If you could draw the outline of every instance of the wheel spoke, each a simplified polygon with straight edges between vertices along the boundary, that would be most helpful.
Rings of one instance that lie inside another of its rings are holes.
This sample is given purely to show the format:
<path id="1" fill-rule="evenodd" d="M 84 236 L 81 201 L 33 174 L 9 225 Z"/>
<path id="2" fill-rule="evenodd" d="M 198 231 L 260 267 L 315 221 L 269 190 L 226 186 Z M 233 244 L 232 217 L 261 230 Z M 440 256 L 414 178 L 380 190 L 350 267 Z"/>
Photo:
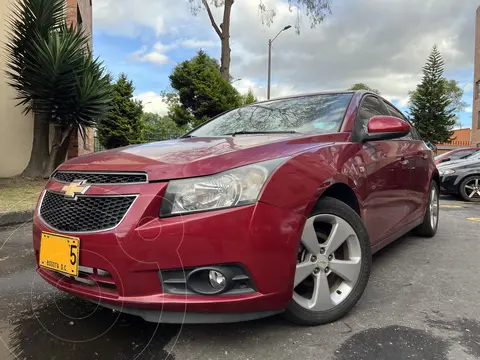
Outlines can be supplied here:
<path id="1" fill-rule="evenodd" d="M 312 263 L 312 262 L 307 261 L 297 265 L 295 274 L 294 283 L 294 288 L 303 281 L 310 275 L 312 274 L 316 266 L 316 263 Z"/>
<path id="2" fill-rule="evenodd" d="M 479 186 L 479 179 L 475 179 L 475 187 L 478 188 Z"/>
<path id="3" fill-rule="evenodd" d="M 320 250 L 320 247 L 314 226 L 314 223 L 315 217 L 312 217 L 308 219 L 307 220 L 304 227 L 301 239 L 302 243 L 308 251 L 309 253 L 314 254 L 319 254 Z"/>
<path id="4" fill-rule="evenodd" d="M 352 284 L 355 284 L 357 280 L 360 273 L 361 267 L 361 263 L 360 258 L 349 260 L 337 260 L 335 259 L 330 262 L 330 267 L 331 271 Z"/>
<path id="5" fill-rule="evenodd" d="M 465 186 L 466 189 L 475 190 L 475 187 L 474 186 L 466 185 Z"/>
<path id="6" fill-rule="evenodd" d="M 326 273 L 322 271 L 317 275 L 314 276 L 314 284 L 313 295 L 311 300 L 309 304 L 310 309 L 316 311 L 321 311 L 328 310 L 334 306 L 331 297 L 330 290 Z"/>
<path id="7" fill-rule="evenodd" d="M 470 199 L 471 198 L 476 194 L 476 191 L 473 191 L 468 195 Z"/>
<path id="8" fill-rule="evenodd" d="M 326 254 L 329 255 L 336 251 L 350 236 L 354 236 L 356 235 L 354 231 L 350 225 L 344 220 L 338 217 L 337 216 L 336 222 L 333 226 L 325 247 Z"/>

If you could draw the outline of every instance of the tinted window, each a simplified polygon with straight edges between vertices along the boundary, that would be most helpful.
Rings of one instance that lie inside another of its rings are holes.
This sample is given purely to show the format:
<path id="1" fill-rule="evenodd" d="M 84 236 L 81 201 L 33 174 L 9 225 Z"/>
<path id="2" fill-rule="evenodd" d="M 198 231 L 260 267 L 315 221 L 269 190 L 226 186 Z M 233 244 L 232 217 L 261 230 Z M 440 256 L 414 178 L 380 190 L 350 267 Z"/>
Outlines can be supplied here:
<path id="1" fill-rule="evenodd" d="M 453 159 L 459 159 L 465 156 L 467 156 L 475 152 L 475 150 L 462 150 L 464 151 L 459 151 L 452 154 L 451 154 L 450 158 Z"/>
<path id="2" fill-rule="evenodd" d="M 353 94 L 348 92 L 340 94 L 325 94 L 277 100 L 253 104 L 233 110 L 221 115 L 189 134 L 193 136 L 221 136 L 244 131 L 251 132 L 294 131 L 304 133 L 312 132 L 319 133 L 325 133 L 338 132 L 342 123 L 347 108 Z"/>
<path id="3" fill-rule="evenodd" d="M 399 118 L 403 120 L 406 120 L 405 116 L 402 114 L 388 103 L 386 102 L 384 102 L 385 105 L 390 113 L 391 116 L 394 116 Z"/>
<path id="4" fill-rule="evenodd" d="M 377 98 L 372 96 L 366 96 L 363 100 L 359 110 L 358 116 L 358 120 L 361 124 L 366 133 L 368 129 L 367 124 L 369 119 L 374 116 L 379 115 L 388 115 Z"/>

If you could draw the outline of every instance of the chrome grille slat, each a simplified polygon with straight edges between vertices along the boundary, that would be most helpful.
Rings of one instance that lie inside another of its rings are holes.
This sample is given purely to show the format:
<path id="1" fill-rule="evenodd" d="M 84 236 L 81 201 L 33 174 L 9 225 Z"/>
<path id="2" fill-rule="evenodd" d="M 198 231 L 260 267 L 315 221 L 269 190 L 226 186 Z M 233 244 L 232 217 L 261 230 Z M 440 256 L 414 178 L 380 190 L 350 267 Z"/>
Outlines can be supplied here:
<path id="1" fill-rule="evenodd" d="M 147 174 L 143 173 L 133 173 L 103 172 L 63 171 L 56 171 L 52 177 L 57 181 L 65 183 L 70 183 L 76 180 L 85 180 L 87 184 L 106 185 L 115 184 L 123 184 L 144 183 L 148 183 Z"/>
<path id="2" fill-rule="evenodd" d="M 55 193 L 47 190 L 44 194 L 41 202 L 39 214 L 42 220 L 53 229 L 59 231 L 73 233 L 80 233 L 93 232 L 113 229 L 121 222 L 137 197 L 136 195 L 100 196 L 79 196 L 74 200 L 65 198 L 62 194 Z"/>

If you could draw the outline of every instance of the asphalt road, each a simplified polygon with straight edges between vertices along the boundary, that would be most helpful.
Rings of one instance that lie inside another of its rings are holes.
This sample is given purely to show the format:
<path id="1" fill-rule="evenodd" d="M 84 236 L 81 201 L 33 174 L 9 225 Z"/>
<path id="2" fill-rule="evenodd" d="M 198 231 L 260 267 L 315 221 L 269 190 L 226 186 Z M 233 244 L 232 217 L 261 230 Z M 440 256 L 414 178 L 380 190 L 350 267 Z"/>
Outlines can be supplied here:
<path id="1" fill-rule="evenodd" d="M 301 327 L 289 324 L 280 317 L 276 317 L 245 323 L 221 325 L 191 325 L 179 326 L 150 324 L 136 317 L 120 315 L 65 295 L 55 290 L 35 275 L 31 238 L 30 224 L 0 229 L 0 340 L 0 360 L 15 359 L 56 359 L 60 360 L 101 359 L 196 359 L 317 359 L 393 360 L 400 359 L 480 359 L 480 235 L 480 206 L 443 198 L 441 202 L 441 212 L 439 230 L 435 238 L 428 239 L 406 236 L 375 255 L 371 280 L 362 299 L 348 316 L 334 324 L 317 327 Z"/>

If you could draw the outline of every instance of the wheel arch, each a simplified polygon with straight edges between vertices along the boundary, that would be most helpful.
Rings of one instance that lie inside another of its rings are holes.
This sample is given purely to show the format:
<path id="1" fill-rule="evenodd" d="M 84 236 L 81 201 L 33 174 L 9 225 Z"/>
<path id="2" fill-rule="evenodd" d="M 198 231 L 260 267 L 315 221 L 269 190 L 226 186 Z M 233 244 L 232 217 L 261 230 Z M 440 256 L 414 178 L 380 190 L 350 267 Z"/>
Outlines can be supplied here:
<path id="1" fill-rule="evenodd" d="M 320 197 L 319 197 L 315 206 L 316 207 L 318 203 L 322 198 L 327 197 L 331 197 L 341 201 L 346 204 L 350 207 L 361 217 L 361 211 L 359 202 L 357 197 L 355 193 L 351 187 L 345 183 L 341 182 L 337 182 L 324 189 Z"/>
<path id="2" fill-rule="evenodd" d="M 440 178 L 438 169 L 435 169 L 434 174 L 433 172 L 432 180 L 436 182 L 437 184 L 438 189 L 440 189 Z"/>

